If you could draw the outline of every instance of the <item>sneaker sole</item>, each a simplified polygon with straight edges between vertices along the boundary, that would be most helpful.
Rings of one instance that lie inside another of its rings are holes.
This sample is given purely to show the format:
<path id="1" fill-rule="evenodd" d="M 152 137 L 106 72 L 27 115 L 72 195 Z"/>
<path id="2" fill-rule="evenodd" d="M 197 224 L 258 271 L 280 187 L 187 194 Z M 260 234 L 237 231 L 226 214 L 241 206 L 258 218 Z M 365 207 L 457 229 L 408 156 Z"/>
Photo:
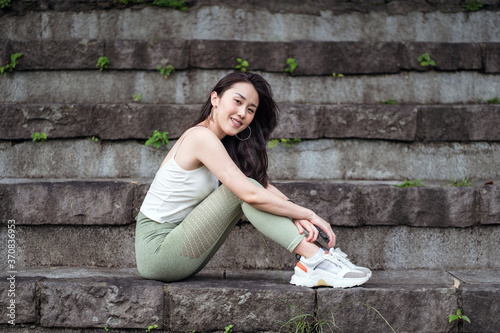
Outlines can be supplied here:
<path id="1" fill-rule="evenodd" d="M 337 288 L 346 288 L 358 286 L 363 284 L 369 280 L 370 276 L 367 276 L 363 278 L 338 279 L 321 277 L 321 278 L 312 276 L 310 277 L 298 277 L 297 275 L 293 275 L 290 283 L 298 286 L 313 287 L 319 287 L 323 286 Z"/>

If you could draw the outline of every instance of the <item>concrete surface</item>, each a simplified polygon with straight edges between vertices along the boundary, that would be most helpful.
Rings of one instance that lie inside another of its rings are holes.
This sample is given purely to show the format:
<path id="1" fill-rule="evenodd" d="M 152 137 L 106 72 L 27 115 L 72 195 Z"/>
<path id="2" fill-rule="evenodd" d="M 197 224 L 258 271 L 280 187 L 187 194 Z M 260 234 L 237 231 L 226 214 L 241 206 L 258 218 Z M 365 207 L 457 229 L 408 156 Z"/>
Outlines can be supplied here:
<path id="1" fill-rule="evenodd" d="M 117 39 L 160 39 L 166 36 L 179 39 L 207 39 L 265 41 L 287 41 L 298 40 L 321 41 L 412 41 L 435 42 L 499 42 L 500 38 L 498 34 L 500 11 L 487 11 L 448 13 L 436 11 L 432 12 L 360 12 L 356 10 L 348 12 L 325 10 L 315 10 L 314 6 L 302 6 L 317 11 L 313 14 L 305 13 L 283 13 L 231 5 L 211 5 L 182 12 L 174 10 L 152 7 L 117 10 L 91 10 L 75 12 L 26 11 L 23 16 L 4 16 L 0 22 L 1 38 L 19 40 L 35 38 L 44 39 L 57 39 L 78 38 L 97 39 L 107 35 Z"/>
<path id="2" fill-rule="evenodd" d="M 480 180 L 500 179 L 500 170 L 497 165 L 500 160 L 500 143 L 494 142 L 408 143 L 353 139 L 348 140 L 334 139 L 321 140 L 305 140 L 288 147 L 280 145 L 269 150 L 269 173 L 272 179 L 360 179 L 385 180 L 422 179 L 451 180 L 457 178 L 466 178 Z M 116 178 L 139 177 L 152 178 L 168 152 L 168 148 L 157 149 L 153 146 L 146 147 L 144 143 L 130 140 L 117 142 L 94 142 L 88 139 L 50 140 L 43 143 L 26 141 L 21 143 L 0 141 L 0 175 L 9 178 Z"/>
<path id="3" fill-rule="evenodd" d="M 0 54 L 8 54 L 3 57 L 7 62 L 11 53 L 22 53 L 22 57 L 16 67 L 16 71 L 34 70 L 70 70 L 85 69 L 96 70 L 97 59 L 104 54 L 110 60 L 108 70 L 156 70 L 159 65 L 163 66 L 172 65 L 177 71 L 192 68 L 234 70 L 237 57 L 242 57 L 249 63 L 248 70 L 270 72 L 284 72 L 287 58 L 292 56 L 299 65 L 293 72 L 293 76 L 330 75 L 334 73 L 341 73 L 345 75 L 398 73 L 402 70 L 426 71 L 430 69 L 438 71 L 468 70 L 499 74 L 496 64 L 500 62 L 500 55 L 494 51 L 498 48 L 499 43 L 439 43 L 417 42 L 327 42 L 305 41 L 281 42 L 263 42 L 211 40 L 182 40 L 174 39 L 148 40 L 93 40 L 81 39 L 21 41 L 9 40 L 2 41 Z M 423 67 L 417 59 L 426 52 L 435 62 L 434 66 Z"/>
<path id="4" fill-rule="evenodd" d="M 166 80 L 159 72 L 145 71 L 100 71 L 96 69 L 92 71 L 75 70 L 71 71 L 37 71 L 15 72 L 3 78 L 0 92 L 4 102 L 17 103 L 88 103 L 96 104 L 105 103 L 130 103 L 136 94 L 141 93 L 143 103 L 164 104 L 201 104 L 205 102 L 213 86 L 230 71 L 226 70 L 192 70 L 176 72 Z M 457 72 L 430 72 L 405 72 L 389 75 L 357 75 L 335 78 L 331 76 L 293 77 L 285 73 L 261 73 L 270 84 L 277 102 L 284 103 L 343 104 L 347 103 L 360 104 L 376 104 L 386 100 L 393 99 L 403 104 L 448 104 L 477 103 L 479 97 L 484 101 L 494 98 L 500 90 L 500 75 L 463 71 Z"/>
<path id="5" fill-rule="evenodd" d="M 297 138 L 306 139 L 329 138 L 359 138 L 404 141 L 500 141 L 500 106 L 489 104 L 465 105 L 398 105 L 376 104 L 354 104 L 324 105 L 280 103 L 280 119 L 277 127 L 271 136 L 275 138 Z M 65 104 L 61 103 L 29 104 L 0 103 L 0 114 L 4 120 L 0 125 L 0 140 L 31 140 L 33 132 L 45 132 L 50 139 L 65 138 L 96 137 L 101 140 L 148 139 L 155 130 L 168 131 L 169 138 L 178 138 L 192 123 L 192 119 L 198 115 L 202 105 L 150 104 L 129 103 L 119 104 Z"/>
<path id="6" fill-rule="evenodd" d="M 220 271 L 204 270 L 194 277 L 180 282 L 167 284 L 140 278 L 135 269 L 121 270 L 52 267 L 22 271 L 17 278 L 18 288 L 28 296 L 18 300 L 19 317 L 17 323 L 23 322 L 25 331 L 30 331 L 26 326 L 32 325 L 42 332 L 50 332 L 58 326 L 67 330 L 72 327 L 78 328 L 85 332 L 92 328 L 129 329 L 155 324 L 168 332 L 223 330 L 228 324 L 234 324 L 234 332 L 287 330 L 282 324 L 296 315 L 318 313 L 319 319 L 331 320 L 332 313 L 337 326 L 350 332 L 384 332 L 389 330 L 388 324 L 398 332 L 448 332 L 457 323 L 448 323 L 447 316 L 455 312 L 458 306 L 462 307 L 463 313 L 471 318 L 473 325 L 492 332 L 496 327 L 495 306 L 472 307 L 477 304 L 498 304 L 499 272 L 490 270 L 468 272 L 475 276 L 475 282 L 458 284 L 453 273 L 441 270 L 374 271 L 371 280 L 361 287 L 342 289 L 320 288 L 315 289 L 288 285 L 291 271 L 253 271 L 227 270 L 222 275 Z M 2 330 L 9 333 L 19 331 L 7 326 L 3 320 Z M 0 287 L 3 291 L 9 284 L 2 278 Z"/>
<path id="7" fill-rule="evenodd" d="M 425 182 L 423 187 L 413 188 L 399 188 L 393 185 L 402 183 L 397 181 L 276 181 L 275 185 L 298 204 L 311 209 L 334 225 L 350 227 L 363 226 L 406 225 L 416 227 L 456 228 L 500 224 L 500 181 L 496 181 L 498 185 L 484 185 L 480 182 L 473 182 L 471 187 L 451 187 L 445 182 L 433 181 Z M 114 180 L 98 179 L 17 179 L 5 178 L 0 181 L 0 216 L 1 220 L 15 219 L 18 226 L 24 225 L 35 226 L 41 225 L 80 226 L 118 226 L 133 223 L 148 189 L 151 179 L 118 179 Z"/>
<path id="8" fill-rule="evenodd" d="M 442 228 L 395 226 L 369 226 L 351 227 L 333 226 L 337 237 L 337 245 L 357 263 L 375 269 L 459 269 L 500 268 L 500 250 L 498 246 L 500 227 L 496 226 L 479 226 L 464 228 Z M 135 267 L 134 237 L 135 224 L 125 226 L 26 226 L 20 225 L 16 227 L 16 258 L 18 267 L 55 266 Z M 244 223 L 233 230 L 226 241 L 206 267 L 212 268 L 277 269 L 291 269 L 295 263 L 295 256 L 269 239 L 264 238 L 250 224 Z M 7 228 L 1 228 L 0 240 L 6 244 L 7 240 Z M 1 253 L 6 257 L 7 248 L 3 247 Z M 7 261 L 0 265 L 2 269 L 6 269 Z"/>

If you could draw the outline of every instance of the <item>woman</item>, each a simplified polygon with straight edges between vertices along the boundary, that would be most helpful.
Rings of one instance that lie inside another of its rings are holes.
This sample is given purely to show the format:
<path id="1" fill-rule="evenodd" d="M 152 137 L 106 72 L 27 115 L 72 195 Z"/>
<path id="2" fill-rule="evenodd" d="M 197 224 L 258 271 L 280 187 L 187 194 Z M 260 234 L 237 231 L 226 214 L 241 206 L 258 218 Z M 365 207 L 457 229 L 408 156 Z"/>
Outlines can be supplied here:
<path id="1" fill-rule="evenodd" d="M 353 265 L 339 249 L 333 249 L 336 237 L 329 224 L 310 210 L 295 204 L 270 183 L 267 173 L 267 158 L 266 147 L 269 137 L 277 122 L 277 107 L 273 99 L 270 86 L 260 75 L 253 73 L 236 72 L 227 75 L 217 83 L 202 109 L 201 115 L 179 139 L 165 158 L 153 181 L 142 205 L 137 219 L 136 236 L 136 255 L 138 269 L 142 277 L 170 282 L 184 279 L 200 271 L 220 247 L 243 213 L 260 232 L 301 257 L 291 281 L 292 284 L 312 287 L 321 285 L 337 287 L 351 287 L 366 282 L 372 274 L 369 269 Z M 319 233 L 316 225 L 328 236 L 330 252 L 322 249 L 315 242 Z"/>

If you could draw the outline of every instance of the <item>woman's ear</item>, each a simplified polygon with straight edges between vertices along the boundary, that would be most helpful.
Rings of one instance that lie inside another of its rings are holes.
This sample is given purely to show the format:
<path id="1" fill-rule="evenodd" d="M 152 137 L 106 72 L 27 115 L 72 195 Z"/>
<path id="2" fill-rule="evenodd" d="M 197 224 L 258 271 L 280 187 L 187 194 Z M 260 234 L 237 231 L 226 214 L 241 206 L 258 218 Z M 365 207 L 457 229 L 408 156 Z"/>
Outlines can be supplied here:
<path id="1" fill-rule="evenodd" d="M 211 96 L 211 100 L 212 106 L 217 106 L 218 102 L 218 96 L 216 91 L 212 91 Z"/>

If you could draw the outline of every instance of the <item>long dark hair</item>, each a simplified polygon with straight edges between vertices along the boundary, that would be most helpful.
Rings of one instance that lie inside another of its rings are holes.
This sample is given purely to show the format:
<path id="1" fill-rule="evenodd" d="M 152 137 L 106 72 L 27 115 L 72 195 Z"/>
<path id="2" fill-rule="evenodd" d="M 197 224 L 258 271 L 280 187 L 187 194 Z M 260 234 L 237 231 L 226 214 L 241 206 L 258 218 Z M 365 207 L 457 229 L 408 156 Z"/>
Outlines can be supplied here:
<path id="1" fill-rule="evenodd" d="M 226 136 L 221 140 L 231 158 L 245 175 L 258 181 L 262 186 L 266 187 L 270 181 L 267 174 L 268 162 L 266 147 L 271 133 L 277 125 L 278 115 L 279 110 L 273 98 L 271 88 L 268 82 L 261 76 L 255 73 L 247 72 L 234 72 L 227 75 L 218 82 L 213 89 L 219 97 L 222 97 L 223 93 L 237 83 L 243 82 L 252 84 L 258 93 L 259 99 L 259 104 L 253 120 L 251 124 L 251 137 L 247 140 L 241 141 L 234 136 Z M 201 111 L 198 119 L 194 122 L 193 126 L 210 118 L 212 107 L 210 95 Z M 244 130 L 241 136 L 246 138 L 248 130 Z"/>

